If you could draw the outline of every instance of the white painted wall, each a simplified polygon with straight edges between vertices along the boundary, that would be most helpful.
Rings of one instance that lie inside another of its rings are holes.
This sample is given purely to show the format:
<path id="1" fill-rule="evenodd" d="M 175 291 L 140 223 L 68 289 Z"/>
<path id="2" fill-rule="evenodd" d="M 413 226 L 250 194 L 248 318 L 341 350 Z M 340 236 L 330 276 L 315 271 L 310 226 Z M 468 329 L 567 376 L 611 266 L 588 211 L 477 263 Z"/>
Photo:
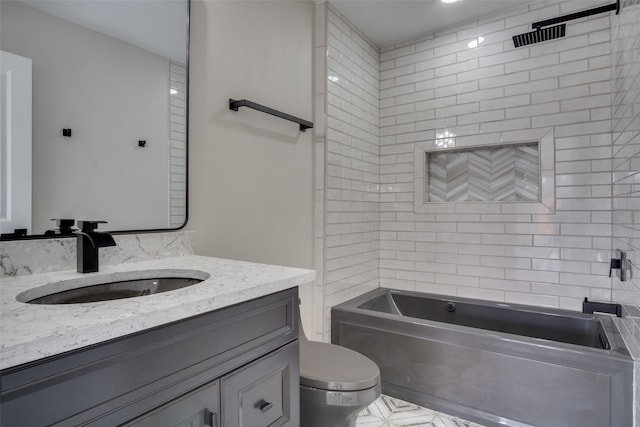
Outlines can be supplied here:
<path id="1" fill-rule="evenodd" d="M 33 59 L 33 231 L 38 234 L 53 226 L 50 218 L 102 219 L 110 222 L 104 229 L 126 229 L 159 228 L 168 226 L 169 91 L 168 86 L 169 60 L 131 45 L 12 1 L 1 1 L 1 49 Z M 71 128 L 73 137 L 62 137 L 62 128 Z M 138 139 L 148 140 L 146 149 L 138 148 Z"/>
<path id="2" fill-rule="evenodd" d="M 228 109 L 228 98 L 247 99 L 312 121 L 312 79 L 313 3 L 305 1 L 197 1 L 192 2 L 191 29 L 189 162 L 189 229 L 196 231 L 196 254 L 308 268 L 312 268 L 312 242 L 313 194 L 312 131 L 300 132 L 296 124 L 246 108 L 233 112 Z M 309 299 L 307 288 L 302 288 L 304 327 L 311 332 L 310 316 L 304 305 Z"/>

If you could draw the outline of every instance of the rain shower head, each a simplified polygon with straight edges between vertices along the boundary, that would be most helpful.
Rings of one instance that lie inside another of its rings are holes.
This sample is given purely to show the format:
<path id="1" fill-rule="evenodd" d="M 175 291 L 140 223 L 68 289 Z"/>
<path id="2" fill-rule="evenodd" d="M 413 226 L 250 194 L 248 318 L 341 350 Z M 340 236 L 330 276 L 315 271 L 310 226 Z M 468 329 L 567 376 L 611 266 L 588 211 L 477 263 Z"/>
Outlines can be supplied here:
<path id="1" fill-rule="evenodd" d="M 566 26 L 563 22 L 569 21 L 615 10 L 617 15 L 620 11 L 620 0 L 616 0 L 616 3 L 605 5 L 591 9 L 581 11 L 562 16 L 533 23 L 532 26 L 535 30 L 531 32 L 513 36 L 513 41 L 516 48 L 527 45 L 560 38 L 565 36 Z M 555 25 L 561 23 L 561 25 Z"/>
<path id="2" fill-rule="evenodd" d="M 534 31 L 513 36 L 513 41 L 516 48 L 527 45 L 564 37 L 566 32 L 566 24 L 562 24 L 544 28 L 539 28 Z"/>

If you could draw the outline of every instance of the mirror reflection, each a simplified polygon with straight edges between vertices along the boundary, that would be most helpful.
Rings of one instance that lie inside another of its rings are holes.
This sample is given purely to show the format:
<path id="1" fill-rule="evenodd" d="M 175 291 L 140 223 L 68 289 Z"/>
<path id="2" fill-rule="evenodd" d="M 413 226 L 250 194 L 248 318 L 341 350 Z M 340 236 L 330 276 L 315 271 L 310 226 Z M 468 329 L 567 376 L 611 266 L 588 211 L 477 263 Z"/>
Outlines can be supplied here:
<path id="1" fill-rule="evenodd" d="M 186 161 L 188 0 L 31 0 L 1 1 L 0 6 L 0 43 L 2 70 L 1 94 L 2 142 L 0 173 L 2 190 L 0 224 L 3 235 L 24 228 L 30 236 L 42 234 L 56 226 L 53 218 L 105 220 L 104 230 L 136 230 L 178 228 L 186 221 Z"/>

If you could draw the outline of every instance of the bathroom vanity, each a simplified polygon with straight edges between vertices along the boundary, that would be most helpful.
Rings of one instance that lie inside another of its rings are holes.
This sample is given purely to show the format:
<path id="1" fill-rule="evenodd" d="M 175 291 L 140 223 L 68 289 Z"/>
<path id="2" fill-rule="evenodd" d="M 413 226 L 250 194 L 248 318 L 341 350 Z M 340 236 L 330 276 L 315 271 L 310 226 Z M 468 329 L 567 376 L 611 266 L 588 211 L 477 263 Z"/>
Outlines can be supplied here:
<path id="1" fill-rule="evenodd" d="M 14 297 L 37 284 L 69 282 L 83 277 L 71 272 L 26 276 L 2 280 L 2 406 L 0 424 L 10 426 L 54 425 L 207 426 L 297 426 L 299 417 L 298 320 L 296 316 L 297 286 L 315 279 L 314 271 L 193 256 L 107 266 L 102 273 L 87 278 L 105 275 L 121 276 L 130 271 L 184 268 L 209 273 L 209 278 L 194 286 L 160 294 L 106 302 L 59 305 L 35 305 L 18 302 Z"/>

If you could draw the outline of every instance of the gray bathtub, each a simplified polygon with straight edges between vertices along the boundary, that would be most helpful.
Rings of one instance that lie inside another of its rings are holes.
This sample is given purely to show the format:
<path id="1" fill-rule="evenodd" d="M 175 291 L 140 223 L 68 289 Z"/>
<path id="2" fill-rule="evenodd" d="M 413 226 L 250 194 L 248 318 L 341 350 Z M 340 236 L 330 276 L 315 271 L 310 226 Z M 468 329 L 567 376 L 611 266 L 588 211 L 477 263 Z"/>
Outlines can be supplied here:
<path id="1" fill-rule="evenodd" d="M 355 350 L 374 360 L 381 370 L 383 393 L 489 426 L 588 427 L 632 427 L 632 390 L 633 362 L 611 317 L 604 315 L 585 314 L 569 311 L 483 301 L 380 288 L 332 308 L 332 342 Z"/>

